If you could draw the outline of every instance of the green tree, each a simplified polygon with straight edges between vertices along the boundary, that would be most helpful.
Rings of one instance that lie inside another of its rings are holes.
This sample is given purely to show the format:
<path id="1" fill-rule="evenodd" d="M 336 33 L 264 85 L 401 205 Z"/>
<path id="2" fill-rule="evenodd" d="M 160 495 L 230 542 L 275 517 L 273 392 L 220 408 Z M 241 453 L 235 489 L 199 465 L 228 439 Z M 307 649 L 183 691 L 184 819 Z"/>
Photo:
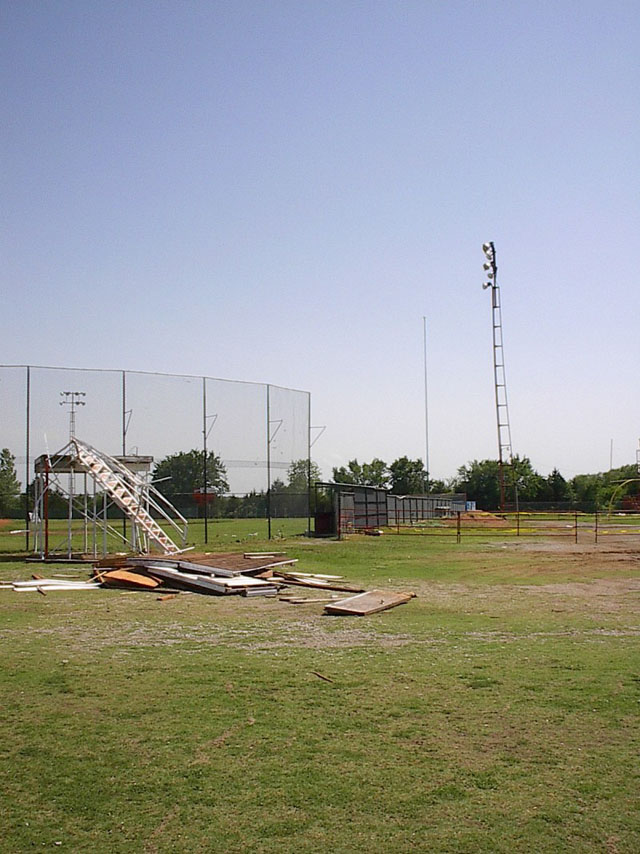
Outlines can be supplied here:
<path id="1" fill-rule="evenodd" d="M 15 467 L 15 458 L 8 448 L 3 448 L 0 454 L 0 517 L 8 516 L 18 508 L 20 489 Z"/>
<path id="2" fill-rule="evenodd" d="M 500 504 L 499 465 L 498 461 L 492 460 L 479 461 L 475 460 L 458 469 L 457 476 L 454 482 L 455 491 L 465 492 L 469 501 L 475 501 L 480 509 L 489 510 L 497 509 Z"/>
<path id="3" fill-rule="evenodd" d="M 204 488 L 204 450 L 193 449 L 187 452 L 180 452 L 166 457 L 157 463 L 153 471 L 153 479 L 161 493 L 174 504 L 190 502 L 195 490 Z M 207 491 L 215 495 L 221 495 L 228 491 L 229 487 L 226 478 L 226 469 L 220 458 L 212 451 L 208 451 L 207 456 Z"/>
<path id="4" fill-rule="evenodd" d="M 533 469 L 530 459 L 526 456 L 514 455 L 512 465 L 505 467 L 505 485 L 508 493 L 512 493 L 510 488 L 515 484 L 518 490 L 518 497 L 520 501 L 530 502 L 543 501 L 545 492 L 545 479 Z"/>
<path id="5" fill-rule="evenodd" d="M 431 480 L 430 478 L 428 485 L 427 494 L 445 494 L 451 492 L 449 486 L 446 481 L 439 479 Z"/>
<path id="6" fill-rule="evenodd" d="M 412 460 L 404 456 L 394 461 L 389 467 L 391 475 L 391 487 L 392 492 L 398 495 L 425 494 L 426 475 L 422 460 L 421 459 Z"/>
<path id="7" fill-rule="evenodd" d="M 360 464 L 356 459 L 349 461 L 348 467 L 333 467 L 333 482 L 338 483 L 363 485 L 383 488 L 387 488 L 390 480 L 390 475 L 389 470 L 385 462 L 378 458 L 374 458 L 370 463 L 366 463 Z"/>
<path id="8" fill-rule="evenodd" d="M 572 497 L 570 486 L 557 468 L 554 468 L 551 473 L 547 476 L 544 486 L 543 492 L 544 498 L 539 500 L 554 502 L 570 501 Z"/>
<path id="9" fill-rule="evenodd" d="M 321 481 L 322 478 L 320 468 L 316 463 L 303 458 L 292 462 L 288 470 L 288 490 L 294 493 L 306 493 L 308 488 L 309 471 L 312 485 L 315 481 Z"/>

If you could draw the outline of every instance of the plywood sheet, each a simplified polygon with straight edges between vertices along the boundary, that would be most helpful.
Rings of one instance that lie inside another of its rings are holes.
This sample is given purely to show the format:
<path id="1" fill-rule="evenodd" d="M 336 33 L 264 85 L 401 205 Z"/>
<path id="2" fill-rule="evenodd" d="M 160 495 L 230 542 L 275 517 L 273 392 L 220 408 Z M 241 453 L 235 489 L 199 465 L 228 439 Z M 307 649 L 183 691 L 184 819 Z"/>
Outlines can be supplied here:
<path id="1" fill-rule="evenodd" d="M 407 602 L 417 594 L 413 593 L 402 593 L 380 590 L 372 590 L 325 605 L 325 613 L 337 615 L 350 615 L 363 616 L 385 610 Z"/>
<path id="2" fill-rule="evenodd" d="M 101 582 L 111 584 L 115 586 L 124 586 L 142 589 L 152 589 L 158 587 L 159 583 L 156 579 L 123 569 L 118 570 L 114 570 L 101 574 Z"/>

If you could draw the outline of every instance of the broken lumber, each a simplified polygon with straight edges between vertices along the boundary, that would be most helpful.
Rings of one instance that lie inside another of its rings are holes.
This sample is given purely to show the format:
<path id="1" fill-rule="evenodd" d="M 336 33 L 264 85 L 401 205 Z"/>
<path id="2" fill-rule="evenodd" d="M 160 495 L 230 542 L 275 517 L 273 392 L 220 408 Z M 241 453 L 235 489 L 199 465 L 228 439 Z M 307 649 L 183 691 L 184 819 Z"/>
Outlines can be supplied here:
<path id="1" fill-rule="evenodd" d="M 128 588 L 145 589 L 155 589 L 160 583 L 157 579 L 127 570 L 121 569 L 101 573 L 100 582 L 112 586 L 123 586 Z"/>
<path id="2" fill-rule="evenodd" d="M 380 590 L 372 590 L 325 605 L 325 614 L 338 615 L 347 615 L 364 616 L 385 610 L 407 602 L 416 596 L 414 592 L 404 593 Z"/>
<path id="3" fill-rule="evenodd" d="M 363 588 L 355 587 L 344 584 L 339 584 L 331 583 L 321 579 L 304 578 L 285 572 L 279 572 L 273 576 L 273 581 L 282 580 L 288 584 L 314 588 L 319 589 L 343 592 L 359 593 L 363 592 Z"/>

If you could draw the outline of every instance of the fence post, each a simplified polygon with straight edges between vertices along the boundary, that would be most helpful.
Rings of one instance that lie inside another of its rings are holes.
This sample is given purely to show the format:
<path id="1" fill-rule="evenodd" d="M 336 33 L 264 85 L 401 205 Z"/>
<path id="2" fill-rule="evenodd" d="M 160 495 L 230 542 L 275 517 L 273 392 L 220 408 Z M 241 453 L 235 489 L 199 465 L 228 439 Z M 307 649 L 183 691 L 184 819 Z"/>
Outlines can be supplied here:
<path id="1" fill-rule="evenodd" d="M 574 511 L 574 529 L 575 535 L 574 539 L 575 543 L 578 543 L 578 510 Z"/>
<path id="2" fill-rule="evenodd" d="M 518 537 L 520 536 L 520 513 L 519 509 L 516 513 L 517 538 Z"/>
<path id="3" fill-rule="evenodd" d="M 594 528 L 595 540 L 596 545 L 598 542 L 598 510 L 596 507 L 595 514 L 595 524 Z"/>
<path id="4" fill-rule="evenodd" d="M 461 511 L 457 511 L 457 543 L 459 544 L 461 541 Z"/>

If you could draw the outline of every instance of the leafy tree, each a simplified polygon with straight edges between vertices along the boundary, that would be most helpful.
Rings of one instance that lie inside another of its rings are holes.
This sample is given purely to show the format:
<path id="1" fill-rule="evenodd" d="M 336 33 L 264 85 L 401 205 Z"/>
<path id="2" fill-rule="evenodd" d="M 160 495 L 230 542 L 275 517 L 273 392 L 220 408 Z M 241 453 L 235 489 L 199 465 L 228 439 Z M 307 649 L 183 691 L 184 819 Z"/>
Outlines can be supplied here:
<path id="1" fill-rule="evenodd" d="M 20 486 L 17 478 L 15 466 L 15 458 L 8 448 L 4 448 L 0 453 L 0 517 L 7 516 L 17 508 L 18 501 L 20 493 Z"/>
<path id="2" fill-rule="evenodd" d="M 454 483 L 455 490 L 466 493 L 469 500 L 476 502 L 479 508 L 487 510 L 497 509 L 500 504 L 499 465 L 498 461 L 492 460 L 479 461 L 475 460 L 459 468 Z"/>
<path id="3" fill-rule="evenodd" d="M 533 469 L 530 459 L 526 456 L 514 455 L 512 465 L 504 468 L 505 484 L 506 489 L 510 492 L 509 487 L 513 487 L 514 482 L 517 487 L 519 500 L 529 502 L 544 501 L 545 479 Z"/>
<path id="4" fill-rule="evenodd" d="M 388 468 L 385 462 L 378 458 L 374 458 L 370 463 L 366 463 L 360 464 L 356 459 L 349 461 L 348 467 L 333 467 L 333 482 L 338 483 L 353 484 L 378 487 L 383 488 L 387 488 L 390 480 L 390 476 Z"/>
<path id="5" fill-rule="evenodd" d="M 427 487 L 427 494 L 444 494 L 452 491 L 444 480 L 438 479 L 431 480 L 430 478 Z"/>
<path id="6" fill-rule="evenodd" d="M 391 488 L 392 492 L 398 495 L 424 494 L 427 474 L 424 468 L 422 459 L 410 460 L 406 455 L 394 461 L 389 467 L 391 475 Z"/>
<path id="7" fill-rule="evenodd" d="M 272 494 L 279 493 L 284 493 L 286 490 L 286 485 L 281 479 L 277 478 L 271 482 L 270 490 Z"/>
<path id="8" fill-rule="evenodd" d="M 316 481 L 320 481 L 322 478 L 320 469 L 316 463 L 311 461 L 310 466 L 307 459 L 303 458 L 292 462 L 288 470 L 288 488 L 291 492 L 298 493 L 306 493 L 308 488 L 309 469 L 310 471 L 310 479 L 312 484 Z"/>
<path id="9" fill-rule="evenodd" d="M 629 464 L 609 471 L 605 473 L 576 475 L 569 483 L 569 487 L 573 495 L 576 504 L 587 507 L 607 507 L 614 498 L 616 503 L 624 497 L 638 493 L 638 474 L 636 465 Z M 631 483 L 624 483 L 631 480 Z"/>
<path id="10" fill-rule="evenodd" d="M 541 500 L 555 502 L 570 501 L 572 498 L 572 493 L 569 485 L 558 469 L 554 468 L 551 473 L 547 476 L 542 492 L 543 498 L 538 499 Z"/>
<path id="11" fill-rule="evenodd" d="M 204 450 L 193 449 L 187 452 L 181 452 L 168 456 L 155 465 L 153 472 L 153 482 L 162 481 L 156 484 L 161 493 L 174 504 L 178 502 L 184 504 L 185 499 L 191 500 L 194 490 L 203 488 L 204 466 Z M 228 491 L 229 487 L 226 478 L 226 469 L 220 458 L 210 450 L 207 454 L 207 491 L 215 495 L 221 495 Z"/>

